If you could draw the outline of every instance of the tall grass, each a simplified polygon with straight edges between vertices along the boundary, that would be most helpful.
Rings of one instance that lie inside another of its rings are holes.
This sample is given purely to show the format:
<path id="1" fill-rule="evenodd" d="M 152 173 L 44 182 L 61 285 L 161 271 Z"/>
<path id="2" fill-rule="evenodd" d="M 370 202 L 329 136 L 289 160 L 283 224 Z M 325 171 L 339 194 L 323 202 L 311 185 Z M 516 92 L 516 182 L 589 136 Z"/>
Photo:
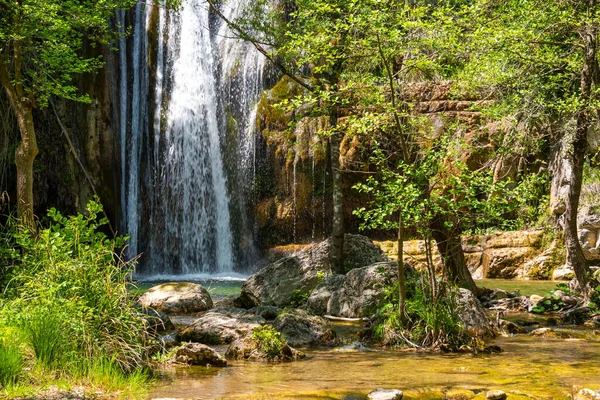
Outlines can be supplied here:
<path id="1" fill-rule="evenodd" d="M 24 364 L 19 348 L 15 345 L 6 341 L 0 340 L 0 387 L 7 387 L 16 383 L 23 370 Z"/>
<path id="2" fill-rule="evenodd" d="M 15 326 L 35 357 L 35 364 L 42 368 L 32 368 L 30 374 L 40 371 L 50 377 L 77 381 L 115 392 L 117 387 L 132 387 L 135 392 L 147 378 L 145 367 L 150 360 L 151 338 L 145 316 L 139 312 L 127 287 L 134 265 L 123 260 L 118 253 L 125 245 L 126 238 L 105 235 L 107 220 L 99 217 L 102 211 L 100 204 L 90 201 L 87 214 L 67 217 L 52 209 L 48 214 L 48 227 L 33 233 L 21 228 L 2 231 L 2 250 L 11 257 L 10 267 L 2 269 L 5 273 L 4 280 L 0 279 L 0 326 Z"/>
<path id="3" fill-rule="evenodd" d="M 41 365 L 47 368 L 57 367 L 62 362 L 67 360 L 66 354 L 68 349 L 68 343 L 67 339 L 68 331 L 66 324 L 62 320 L 63 317 L 52 312 L 53 310 L 46 308 L 31 308 L 28 314 L 23 315 L 19 324 L 26 340 L 30 345 L 33 350 L 37 360 Z"/>

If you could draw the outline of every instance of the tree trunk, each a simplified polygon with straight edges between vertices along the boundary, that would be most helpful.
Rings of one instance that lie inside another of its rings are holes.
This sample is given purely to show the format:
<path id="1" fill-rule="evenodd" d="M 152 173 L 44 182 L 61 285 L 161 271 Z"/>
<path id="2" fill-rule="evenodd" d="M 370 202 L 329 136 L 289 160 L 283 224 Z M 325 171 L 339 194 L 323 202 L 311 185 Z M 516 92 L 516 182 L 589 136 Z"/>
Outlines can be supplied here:
<path id="1" fill-rule="evenodd" d="M 17 201 L 18 205 L 17 210 L 18 216 L 22 225 L 30 229 L 34 230 L 33 195 L 33 164 L 38 152 L 37 143 L 32 113 L 33 107 L 31 99 L 26 97 L 21 84 L 12 85 L 9 73 L 6 67 L 7 63 L 5 59 L 0 59 L 0 81 L 6 92 L 10 104 L 16 116 L 21 136 L 21 142 L 15 153 L 15 161 L 17 169 Z M 20 58 L 15 56 L 15 61 L 17 71 L 19 71 L 17 82 L 20 82 L 20 72 L 17 67 L 20 66 Z M 15 52 L 18 56 L 19 51 L 16 51 L 19 47 L 15 45 Z"/>
<path id="2" fill-rule="evenodd" d="M 333 131 L 329 138 L 330 146 L 330 160 L 332 172 L 333 211 L 333 220 L 332 235 L 330 253 L 330 259 L 334 273 L 342 274 L 345 273 L 343 254 L 344 238 L 343 192 L 342 189 L 342 177 L 340 167 L 340 149 L 339 134 L 336 130 L 337 126 L 337 107 L 330 107 L 329 114 L 330 129 Z"/>
<path id="3" fill-rule="evenodd" d="M 445 226 L 443 221 L 440 217 L 436 217 L 431 224 L 432 235 L 437 245 L 442 258 L 444 268 L 449 280 L 453 283 L 470 290 L 477 296 L 479 291 L 466 265 L 462 244 L 460 236 Z"/>
<path id="4" fill-rule="evenodd" d="M 17 174 L 17 213 L 22 225 L 30 229 L 34 229 L 35 225 L 33 207 L 34 203 L 33 192 L 33 172 L 34 160 L 38 153 L 38 150 L 31 106 L 21 104 L 16 114 L 21 136 L 21 142 L 15 151 L 15 159 Z"/>
<path id="5" fill-rule="evenodd" d="M 406 321 L 406 293 L 405 276 L 403 256 L 403 221 L 401 212 L 399 212 L 397 241 L 398 247 L 397 273 L 398 277 L 399 311 L 399 315 L 401 324 L 404 325 Z"/>
<path id="6" fill-rule="evenodd" d="M 566 169 L 566 178 L 569 183 L 567 195 L 565 201 L 565 211 L 563 215 L 563 226 L 567 251 L 567 265 L 573 268 L 583 295 L 588 298 L 591 290 L 591 283 L 589 266 L 581 247 L 578 237 L 577 216 L 582 185 L 584 164 L 587 147 L 587 134 L 591 124 L 590 109 L 591 105 L 589 103 L 593 85 L 598 78 L 597 47 L 597 29 L 589 24 L 581 34 L 584 44 L 584 64 L 582 69 L 580 85 L 583 108 L 576 116 L 576 128 L 574 137 L 570 140 L 565 141 L 563 150 L 565 161 L 568 165 Z M 588 0 L 588 8 L 594 8 L 596 0 Z"/>

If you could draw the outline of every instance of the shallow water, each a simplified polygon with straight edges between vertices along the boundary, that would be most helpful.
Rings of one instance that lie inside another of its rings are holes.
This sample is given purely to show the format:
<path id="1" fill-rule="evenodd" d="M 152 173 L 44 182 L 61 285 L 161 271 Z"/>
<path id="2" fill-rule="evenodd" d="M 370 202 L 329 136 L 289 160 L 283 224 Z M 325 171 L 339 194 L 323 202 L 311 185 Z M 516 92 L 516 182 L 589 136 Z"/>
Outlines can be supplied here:
<path id="1" fill-rule="evenodd" d="M 409 395 L 434 391 L 470 389 L 476 392 L 493 389 L 501 389 L 507 391 L 520 391 L 541 398 L 567 398 L 575 386 L 595 389 L 600 388 L 600 344 L 589 331 L 589 339 L 583 340 L 532 337 L 525 335 L 497 339 L 490 343 L 500 345 L 505 352 L 499 354 L 487 355 L 420 353 L 396 351 L 307 350 L 307 359 L 299 362 L 276 364 L 243 362 L 239 361 L 231 362 L 229 367 L 223 369 L 196 367 L 171 369 L 171 380 L 152 390 L 151 397 L 192 398 L 208 399 L 237 397 L 250 398 L 343 398 L 350 393 L 365 394 L 378 387 L 399 388 Z"/>

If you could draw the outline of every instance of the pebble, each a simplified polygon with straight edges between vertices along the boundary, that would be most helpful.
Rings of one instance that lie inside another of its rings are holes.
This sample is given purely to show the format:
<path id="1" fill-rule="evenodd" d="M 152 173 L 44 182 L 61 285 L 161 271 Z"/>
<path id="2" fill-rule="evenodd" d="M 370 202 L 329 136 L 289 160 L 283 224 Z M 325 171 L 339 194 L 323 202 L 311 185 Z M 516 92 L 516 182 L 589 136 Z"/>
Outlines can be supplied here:
<path id="1" fill-rule="evenodd" d="M 486 398 L 489 400 L 505 400 L 507 397 L 506 393 L 504 391 L 500 390 L 491 390 L 493 391 L 488 391 L 486 394 Z"/>
<path id="2" fill-rule="evenodd" d="M 403 391 L 396 389 L 381 389 L 381 388 L 373 391 L 368 394 L 367 397 L 370 400 L 401 400 L 403 396 Z"/>

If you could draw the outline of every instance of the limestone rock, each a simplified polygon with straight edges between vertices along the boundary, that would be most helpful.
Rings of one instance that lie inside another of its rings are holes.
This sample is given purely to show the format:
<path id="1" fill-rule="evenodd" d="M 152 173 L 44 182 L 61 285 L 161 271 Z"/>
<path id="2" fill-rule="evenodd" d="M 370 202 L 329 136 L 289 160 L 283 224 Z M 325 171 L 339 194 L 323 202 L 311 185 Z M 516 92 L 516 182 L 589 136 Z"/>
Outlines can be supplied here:
<path id="1" fill-rule="evenodd" d="M 179 333 L 177 337 L 178 341 L 188 341 L 214 345 L 230 343 L 266 322 L 263 318 L 255 314 L 242 309 L 226 309 L 224 310 L 212 311 L 208 312 L 196 320 L 189 326 Z"/>
<path id="2" fill-rule="evenodd" d="M 523 334 L 528 332 L 522 327 L 521 326 L 509 321 L 504 320 L 500 320 L 500 328 L 504 331 L 509 334 Z"/>
<path id="3" fill-rule="evenodd" d="M 367 397 L 370 400 L 401 400 L 403 397 L 403 391 L 396 389 L 376 389 L 368 394 Z"/>
<path id="4" fill-rule="evenodd" d="M 208 365 L 219 367 L 223 367 L 227 366 L 227 361 L 217 352 L 213 349 L 205 345 L 198 343 L 187 343 L 176 350 L 175 358 L 177 362 L 203 366 Z"/>
<path id="5" fill-rule="evenodd" d="M 247 280 L 242 287 L 242 291 L 238 303 L 246 308 L 250 308 L 261 305 L 272 305 L 280 307 L 288 306 L 292 301 L 294 292 L 309 294 L 319 283 L 324 275 L 330 275 L 332 271 L 329 255 L 330 239 L 320 243 L 300 251 L 296 254 L 282 259 L 264 268 Z M 347 270 L 388 260 L 382 250 L 369 239 L 360 235 L 353 235 L 347 234 L 345 238 L 344 247 L 345 266 Z"/>
<path id="6" fill-rule="evenodd" d="M 483 263 L 485 266 L 487 278 L 494 278 L 511 279 L 517 276 L 520 267 L 527 261 L 535 257 L 536 249 L 529 247 L 502 247 L 500 248 L 489 248 L 484 251 L 483 259 Z"/>
<path id="7" fill-rule="evenodd" d="M 284 343 L 279 354 L 275 355 L 266 353 L 261 347 L 259 340 L 253 338 L 252 332 L 248 332 L 247 334 L 234 341 L 227 350 L 225 356 L 229 359 L 256 361 L 293 361 L 301 359 L 305 357 L 304 353 L 297 350 Z"/>
<path id="8" fill-rule="evenodd" d="M 575 395 L 574 400 L 600 400 L 600 391 L 594 391 L 590 389 L 586 388 L 585 388 L 583 389 L 582 389 Z"/>
<path id="9" fill-rule="evenodd" d="M 369 316 L 373 314 L 381 304 L 384 298 L 384 290 L 385 286 L 393 284 L 397 275 L 397 263 L 389 262 L 373 264 L 369 266 L 352 270 L 345 275 L 335 275 L 328 277 L 318 286 L 313 291 L 307 302 L 307 310 L 319 315 L 329 315 L 350 318 Z M 414 269 L 405 263 L 405 274 L 410 274 Z"/>
<path id="10" fill-rule="evenodd" d="M 279 315 L 273 324 L 273 328 L 281 333 L 284 340 L 288 342 L 291 346 L 333 346 L 337 344 L 337 336 L 335 332 L 331 327 L 327 320 L 321 317 L 312 315 L 303 310 L 290 310 Z"/>
<path id="11" fill-rule="evenodd" d="M 557 281 L 565 281 L 574 278 L 575 274 L 573 269 L 565 265 L 565 266 L 558 268 L 554 269 L 554 270 L 552 274 L 552 280 Z"/>
<path id="12" fill-rule="evenodd" d="M 186 282 L 173 282 L 159 285 L 151 288 L 139 298 L 138 302 L 145 307 L 150 307 L 168 314 L 181 314 L 194 313 L 208 310 L 214 305 L 209 293 L 204 287 L 198 284 Z"/>
<path id="13" fill-rule="evenodd" d="M 152 308 L 140 306 L 141 311 L 148 323 L 149 328 L 154 332 L 161 332 L 174 329 L 174 325 L 168 315 L 165 313 Z"/>
<path id="14" fill-rule="evenodd" d="M 495 335 L 495 330 L 492 323 L 488 317 L 485 309 L 477 298 L 468 289 L 460 288 L 457 298 L 457 313 L 469 334 L 480 337 L 490 337 Z"/>
<path id="15" fill-rule="evenodd" d="M 506 393 L 504 391 L 500 390 L 491 390 L 486 393 L 486 398 L 489 400 L 505 400 L 507 397 Z"/>
<path id="16" fill-rule="evenodd" d="M 341 289 L 345 281 L 346 277 L 345 275 L 336 275 L 328 275 L 311 293 L 306 305 L 307 310 L 317 315 L 324 315 L 328 314 L 333 315 L 329 307 L 329 303 L 334 294 Z"/>
<path id="17" fill-rule="evenodd" d="M 531 336 L 541 337 L 545 337 L 551 335 L 554 331 L 553 329 L 545 327 L 546 328 L 539 328 L 532 331 L 530 333 Z"/>

